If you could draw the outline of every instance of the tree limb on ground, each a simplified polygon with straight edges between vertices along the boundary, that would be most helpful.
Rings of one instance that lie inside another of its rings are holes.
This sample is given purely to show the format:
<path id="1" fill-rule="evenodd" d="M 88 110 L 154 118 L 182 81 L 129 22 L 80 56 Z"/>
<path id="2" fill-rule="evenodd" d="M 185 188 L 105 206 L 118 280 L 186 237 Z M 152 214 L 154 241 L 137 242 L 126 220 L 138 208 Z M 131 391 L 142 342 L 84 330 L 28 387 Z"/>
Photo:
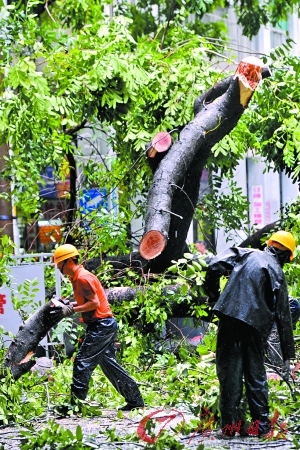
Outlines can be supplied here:
<path id="1" fill-rule="evenodd" d="M 62 313 L 58 319 L 53 319 L 50 313 L 52 302 L 51 300 L 28 318 L 23 325 L 21 325 L 17 334 L 7 350 L 2 371 L 3 374 L 7 368 L 10 371 L 14 379 L 17 380 L 31 369 L 35 364 L 34 356 L 36 348 L 40 342 L 50 331 L 54 327 L 63 319 Z M 173 295 L 181 292 L 181 286 L 180 284 L 166 286 L 162 291 L 162 302 L 167 302 L 171 311 L 170 316 L 183 317 L 187 315 L 190 307 L 188 302 L 177 303 L 172 299 Z M 137 293 L 145 291 L 148 288 L 143 288 L 120 287 L 106 290 L 108 300 L 111 305 L 118 303 L 128 302 L 136 297 Z M 201 295 L 193 294 L 189 290 L 187 294 L 191 296 L 194 304 L 201 304 L 205 303 L 205 299 Z"/>

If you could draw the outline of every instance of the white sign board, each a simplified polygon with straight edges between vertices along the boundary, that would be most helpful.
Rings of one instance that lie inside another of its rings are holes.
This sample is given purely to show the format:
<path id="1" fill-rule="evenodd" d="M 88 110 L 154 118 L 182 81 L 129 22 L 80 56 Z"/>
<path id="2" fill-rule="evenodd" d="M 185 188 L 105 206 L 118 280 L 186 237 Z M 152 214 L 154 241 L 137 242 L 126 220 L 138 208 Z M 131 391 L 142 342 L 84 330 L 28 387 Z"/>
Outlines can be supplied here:
<path id="1" fill-rule="evenodd" d="M 23 263 L 22 265 L 9 267 L 11 272 L 12 286 L 10 287 L 5 286 L 0 288 L 0 325 L 3 327 L 4 331 L 11 331 L 14 335 L 17 333 L 22 322 L 21 318 L 18 312 L 13 309 L 11 290 L 12 288 L 16 290 L 19 285 L 23 284 L 26 279 L 32 281 L 37 278 L 38 283 L 35 288 L 39 289 L 34 300 L 35 303 L 39 302 L 43 305 L 45 301 L 44 267 L 42 264 L 29 264 Z M 5 345 L 10 346 L 11 339 L 7 338 Z M 32 311 L 33 314 L 36 311 Z"/>

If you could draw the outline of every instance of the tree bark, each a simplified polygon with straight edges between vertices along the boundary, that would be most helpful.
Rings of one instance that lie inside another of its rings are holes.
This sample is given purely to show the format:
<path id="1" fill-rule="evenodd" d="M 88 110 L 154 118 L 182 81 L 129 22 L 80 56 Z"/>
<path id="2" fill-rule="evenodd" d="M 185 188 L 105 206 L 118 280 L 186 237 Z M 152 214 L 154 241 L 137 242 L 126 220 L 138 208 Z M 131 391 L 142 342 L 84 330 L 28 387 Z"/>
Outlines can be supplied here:
<path id="1" fill-rule="evenodd" d="M 3 369 L 9 369 L 15 380 L 16 380 L 29 371 L 35 364 L 35 360 L 33 359 L 35 350 L 39 343 L 47 334 L 63 317 L 53 319 L 50 314 L 50 309 L 52 302 L 50 301 L 40 308 L 21 325 L 15 338 L 10 345 L 6 353 Z"/>
<path id="2" fill-rule="evenodd" d="M 69 153 L 66 154 L 67 161 L 68 159 L 70 174 L 70 186 L 69 201 L 68 208 L 66 214 L 66 224 L 68 229 L 70 229 L 73 222 L 74 217 L 76 209 L 76 181 L 77 177 L 76 170 L 76 162 L 73 154 L 69 152 Z M 65 242 L 68 242 L 68 238 L 67 241 Z"/>
<path id="3" fill-rule="evenodd" d="M 271 75 L 269 70 L 263 66 L 259 58 L 246 58 L 240 64 L 234 76 L 227 78 L 196 99 L 194 105 L 195 118 L 183 128 L 178 138 L 161 161 L 155 171 L 152 184 L 149 192 L 144 234 L 140 244 L 139 251 L 142 257 L 149 261 L 149 266 L 153 272 L 162 272 L 170 265 L 172 260 L 180 258 L 184 252 L 186 238 L 194 213 L 197 204 L 202 171 L 210 155 L 212 147 L 234 128 L 247 106 L 260 79 Z"/>

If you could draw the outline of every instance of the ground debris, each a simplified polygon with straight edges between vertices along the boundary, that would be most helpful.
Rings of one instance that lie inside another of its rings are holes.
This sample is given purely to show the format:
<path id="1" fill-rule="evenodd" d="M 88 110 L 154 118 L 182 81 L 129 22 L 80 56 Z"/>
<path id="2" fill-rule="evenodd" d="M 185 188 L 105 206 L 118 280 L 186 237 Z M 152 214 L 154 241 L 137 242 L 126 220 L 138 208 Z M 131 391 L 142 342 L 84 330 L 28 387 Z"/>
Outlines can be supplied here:
<path id="1" fill-rule="evenodd" d="M 187 449 L 197 449 L 201 443 L 205 449 L 256 450 L 262 449 L 271 450 L 286 450 L 295 448 L 289 436 L 284 440 L 265 441 L 256 437 L 248 438 L 236 437 L 230 440 L 216 437 L 213 430 L 205 434 L 200 434 L 196 431 L 187 436 L 173 430 L 178 425 L 196 418 L 190 412 L 180 408 L 176 409 L 171 408 L 165 409 L 158 407 L 156 408 L 146 408 L 137 412 L 123 413 L 123 418 L 117 417 L 117 410 L 102 410 L 102 415 L 93 417 L 83 417 L 75 415 L 68 417 L 58 417 L 52 413 L 48 414 L 46 418 L 37 422 L 34 426 L 37 432 L 41 431 L 49 425 L 49 421 L 53 420 L 64 429 L 68 429 L 75 435 L 77 426 L 81 427 L 84 437 L 84 441 L 91 448 L 104 450 L 119 449 L 126 450 L 148 448 L 151 442 L 147 442 L 147 430 L 143 436 L 141 432 L 149 415 L 157 422 L 153 439 L 157 436 L 162 428 L 173 434 L 180 443 Z M 0 448 L 4 450 L 20 450 L 24 439 L 20 434 L 21 430 L 27 430 L 24 424 L 3 426 L 0 430 Z M 111 441 L 111 435 L 115 435 L 115 441 Z M 142 437 L 138 441 L 137 434 Z M 129 435 L 133 436 L 131 442 Z"/>

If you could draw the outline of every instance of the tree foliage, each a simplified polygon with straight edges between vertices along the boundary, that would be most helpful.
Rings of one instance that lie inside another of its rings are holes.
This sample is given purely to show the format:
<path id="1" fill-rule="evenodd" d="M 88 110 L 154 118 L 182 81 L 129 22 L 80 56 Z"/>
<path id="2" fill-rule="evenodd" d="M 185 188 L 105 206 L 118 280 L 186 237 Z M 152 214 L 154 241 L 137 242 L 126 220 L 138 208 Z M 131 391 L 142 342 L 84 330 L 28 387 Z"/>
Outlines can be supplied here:
<path id="1" fill-rule="evenodd" d="M 249 129 L 254 138 L 252 148 L 261 153 L 271 165 L 272 163 L 277 171 L 284 171 L 295 181 L 299 181 L 299 154 L 298 150 L 300 137 L 299 130 L 299 109 L 300 93 L 295 83 L 295 78 L 299 73 L 299 59 L 290 55 L 284 55 L 285 44 L 280 48 L 275 49 L 270 56 L 274 62 L 272 84 L 267 81 L 265 85 L 261 87 L 261 94 L 257 99 L 256 105 L 250 113 Z M 265 126 L 258 126 L 259 121 Z"/>
<path id="2" fill-rule="evenodd" d="M 27 220 L 39 216 L 41 201 L 38 188 L 42 184 L 41 173 L 51 164 L 61 179 L 66 175 L 66 157 L 69 162 L 69 170 L 74 172 L 74 164 L 80 165 L 79 158 L 84 137 L 81 133 L 86 126 L 107 137 L 114 154 L 111 165 L 94 163 L 83 166 L 85 187 L 105 186 L 108 192 L 120 191 L 120 214 L 112 220 L 105 220 L 105 212 L 88 218 L 91 226 L 87 237 L 84 219 L 79 213 L 71 230 L 75 239 L 84 240 L 88 248 L 101 240 L 104 253 L 125 242 L 134 203 L 135 217 L 143 215 L 151 175 L 146 163 L 145 146 L 158 131 L 167 130 L 174 137 L 191 118 L 194 98 L 224 76 L 210 60 L 226 60 L 211 40 L 203 38 L 188 27 L 179 26 L 187 13 L 193 12 L 193 2 L 185 4 L 174 3 L 174 20 L 165 34 L 168 3 L 161 2 L 156 32 L 149 36 L 131 31 L 137 20 L 120 15 L 122 11 L 129 16 L 130 5 L 123 3 L 112 21 L 105 15 L 103 3 L 96 1 L 56 1 L 39 17 L 31 11 L 41 2 L 28 1 L 25 7 L 13 5 L 1 11 L 1 72 L 4 76 L 1 87 L 0 143 L 10 142 L 11 153 L 7 158 L 4 176 L 13 182 L 12 194 L 19 213 Z M 275 169 L 286 170 L 291 176 L 298 177 L 297 147 L 298 137 L 297 119 L 299 99 L 298 85 L 299 61 L 290 55 L 291 40 L 282 47 L 274 50 L 268 61 L 273 69 L 273 75 L 254 96 L 251 106 L 233 131 L 215 146 L 208 164 L 212 171 L 221 169 L 221 174 L 230 177 L 235 166 L 248 148 L 253 148 L 275 164 Z M 236 198 L 236 209 L 223 215 L 230 226 L 242 226 L 241 199 L 234 187 L 231 199 Z M 152 4 L 137 2 L 136 8 L 144 7 L 146 13 L 152 11 Z M 113 231 L 118 240 L 113 246 L 109 238 Z M 116 223 L 124 223 L 119 233 L 114 228 Z M 74 196 L 79 197 L 82 187 L 79 183 Z M 229 199 L 224 197 L 219 206 L 225 206 Z M 212 208 L 203 208 L 207 212 L 215 216 Z M 129 236 L 133 241 L 138 242 L 138 236 Z M 206 3 L 207 11 L 213 5 Z M 162 37 L 165 33 L 164 44 L 162 49 Z"/>
<path id="3" fill-rule="evenodd" d="M 151 34 L 156 35 L 159 26 L 167 23 L 167 27 L 186 25 L 201 35 L 219 38 L 226 38 L 226 28 L 222 20 L 211 22 L 202 19 L 206 13 L 214 13 L 217 8 L 221 8 L 226 18 L 228 9 L 232 3 L 227 0 L 163 0 L 159 2 L 155 0 L 138 0 L 134 2 L 118 0 L 114 4 L 114 14 L 132 18 L 132 23 L 128 26 L 134 37 Z M 288 16 L 294 12 L 299 15 L 299 2 L 295 0 L 275 0 L 271 2 L 267 0 L 234 0 L 233 4 L 243 35 L 252 38 L 258 34 L 260 27 L 270 24 L 275 27 L 283 28 L 283 21 L 288 21 Z M 79 28 L 83 26 L 91 15 L 95 14 L 100 17 L 98 0 L 74 2 L 69 0 L 64 5 L 63 19 L 65 23 Z M 191 13 L 193 17 L 193 21 L 187 24 L 187 19 Z M 60 0 L 55 0 L 60 4 Z"/>
<path id="4" fill-rule="evenodd" d="M 13 195 L 19 214 L 26 220 L 39 217 L 41 201 L 38 188 L 43 182 L 41 174 L 49 164 L 54 166 L 59 177 L 63 178 L 68 170 L 76 174 L 73 166 L 81 164 L 78 159 L 84 139 L 82 132 L 86 126 L 106 137 L 113 153 L 111 164 L 90 162 L 82 167 L 85 187 L 105 186 L 110 193 L 118 189 L 120 200 L 119 215 L 107 220 L 105 210 L 88 218 L 79 213 L 70 226 L 74 238 L 99 251 L 97 242 L 101 241 L 103 252 L 115 251 L 118 246 L 124 253 L 131 248 L 124 245 L 130 219 L 143 215 L 151 174 L 145 159 L 145 146 L 158 131 L 168 130 L 174 138 L 180 130 L 192 117 L 193 99 L 225 75 L 217 70 L 217 61 L 226 61 L 212 40 L 203 38 L 182 23 L 186 15 L 193 12 L 193 2 L 174 2 L 172 26 L 167 27 L 169 2 L 161 2 L 155 31 L 148 30 L 151 35 L 134 32 L 133 28 L 138 22 L 130 13 L 131 4 L 121 3 L 112 21 L 104 13 L 104 5 L 97 1 L 56 1 L 39 17 L 32 11 L 43 2 L 27 1 L 25 7 L 13 5 L 1 10 L 1 72 L 4 76 L 1 86 L 0 143 L 10 142 L 11 153 L 7 158 L 4 175 L 8 181 L 13 180 L 12 192 L 6 192 L 7 196 Z M 275 49 L 268 59 L 273 71 L 273 77 L 268 79 L 256 93 L 249 108 L 234 130 L 214 147 L 208 165 L 212 171 L 221 169 L 221 175 L 230 178 L 235 166 L 250 147 L 275 165 L 275 169 L 285 170 L 292 176 L 297 177 L 299 172 L 297 145 L 299 139 L 297 122 L 299 101 L 298 83 L 299 73 L 299 59 L 290 55 L 291 41 L 287 40 L 283 47 Z M 215 217 L 214 224 L 242 227 L 244 203 L 233 184 L 231 197 L 220 197 L 219 204 L 208 197 L 206 206 L 198 211 Z M 150 14 L 153 4 L 136 2 L 135 8 Z M 78 198 L 81 194 L 82 185 L 78 183 L 74 196 Z M 224 211 L 222 219 L 216 219 L 216 204 L 219 211 Z M 207 2 L 205 7 L 208 12 L 214 5 Z M 90 224 L 90 232 L 86 234 L 86 219 Z M 140 237 L 128 235 L 136 244 Z M 225 209 L 230 200 L 231 212 Z M 123 224 L 118 232 L 115 224 Z M 117 239 L 112 244 L 111 235 Z M 66 158 L 70 165 L 66 170 Z"/>
<path id="5" fill-rule="evenodd" d="M 242 27 L 244 35 L 250 38 L 256 36 L 261 26 L 270 24 L 275 27 L 276 26 L 282 27 L 281 21 L 288 21 L 288 15 L 294 12 L 299 15 L 299 2 L 295 0 L 284 1 L 280 0 L 273 1 L 271 2 L 267 0 L 259 1 L 261 0 L 234 0 L 234 6 L 238 16 L 238 22 Z"/>
<path id="6" fill-rule="evenodd" d="M 202 20 L 206 13 L 212 13 L 218 8 L 222 8 L 224 17 L 226 17 L 228 8 L 232 3 L 227 0 L 203 0 L 199 1 L 191 0 L 164 0 L 158 3 L 156 0 L 139 0 L 133 4 L 120 1 L 118 2 L 120 14 L 130 15 L 134 20 L 132 27 L 135 36 L 145 33 L 145 29 L 147 34 L 156 31 L 157 23 L 163 23 L 167 21 L 174 21 L 178 23 L 183 23 L 187 18 L 189 14 L 193 14 L 195 19 L 190 26 L 202 35 L 214 37 L 224 37 L 225 30 L 222 26 L 222 20 L 211 23 L 207 23 Z M 294 12 L 299 14 L 300 10 L 298 0 L 292 0 L 287 1 L 277 0 L 271 2 L 267 0 L 262 1 L 256 0 L 234 0 L 233 5 L 238 18 L 238 22 L 242 27 L 242 35 L 252 38 L 257 35 L 261 26 L 265 26 L 269 24 L 282 28 L 282 21 L 288 21 L 288 15 Z M 153 6 L 157 8 L 157 12 L 156 21 L 153 15 Z"/>
<path id="7" fill-rule="evenodd" d="M 170 31 L 170 47 L 160 51 L 159 40 L 148 38 L 137 44 L 128 31 L 128 20 L 118 16 L 113 20 L 95 15 L 78 32 L 75 26 L 74 33 L 64 29 L 64 20 L 52 22 L 60 2 L 56 3 L 52 19 L 47 15 L 37 28 L 38 17 L 30 13 L 29 2 L 26 10 L 11 8 L 1 12 L 1 43 L 3 48 L 1 66 L 3 74 L 0 131 L 1 143 L 10 142 L 11 155 L 7 160 L 4 176 L 9 180 L 13 178 L 13 197 L 19 211 L 24 217 L 31 217 L 39 212 L 39 185 L 42 181 L 41 174 L 49 164 L 55 167 L 60 177 L 64 177 L 65 159 L 71 154 L 80 155 L 80 146 L 76 148 L 75 140 L 80 141 L 80 131 L 86 126 L 105 132 L 116 156 L 111 173 L 104 164 L 96 170 L 85 168 L 87 184 L 99 186 L 100 181 L 110 192 L 118 187 L 122 193 L 121 204 L 126 209 L 138 191 L 143 195 L 149 187 L 150 172 L 145 162 L 144 153 L 145 145 L 157 131 L 177 129 L 188 121 L 192 114 L 193 97 L 212 84 L 218 75 L 209 65 L 206 55 L 214 50 L 213 45 L 186 29 L 175 28 Z"/>

